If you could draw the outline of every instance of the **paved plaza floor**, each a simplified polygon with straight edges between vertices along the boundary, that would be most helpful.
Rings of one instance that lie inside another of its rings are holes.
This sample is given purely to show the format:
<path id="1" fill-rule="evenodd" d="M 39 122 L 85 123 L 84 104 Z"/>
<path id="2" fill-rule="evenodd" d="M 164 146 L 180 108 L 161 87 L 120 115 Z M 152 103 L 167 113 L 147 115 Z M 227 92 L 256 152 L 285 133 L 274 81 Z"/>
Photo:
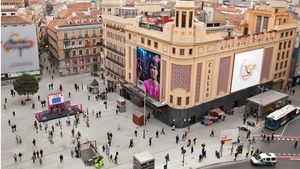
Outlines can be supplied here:
<path id="1" fill-rule="evenodd" d="M 21 96 L 11 97 L 10 92 L 12 85 L 2 86 L 1 101 L 1 145 L 2 149 L 1 154 L 1 168 L 6 169 L 17 169 L 40 168 L 48 169 L 63 168 L 81 169 L 86 167 L 80 159 L 71 157 L 70 150 L 75 148 L 72 142 L 71 127 L 66 125 L 66 118 L 60 119 L 63 125 L 62 130 L 54 125 L 59 120 L 54 120 L 47 122 L 50 131 L 51 125 L 55 126 L 54 139 L 53 137 L 54 144 L 51 144 L 48 139 L 48 135 L 44 130 L 45 123 L 42 123 L 43 129 L 37 133 L 34 127 L 35 113 L 40 110 L 44 110 L 36 97 L 40 95 L 42 100 L 47 100 L 46 98 L 49 93 L 58 92 L 59 83 L 63 85 L 63 93 L 66 100 L 71 100 L 72 103 L 81 103 L 85 112 L 88 108 L 90 119 L 90 127 L 88 128 L 85 124 L 81 116 L 80 123 L 75 130 L 75 134 L 79 130 L 82 134 L 82 140 L 96 140 L 99 152 L 105 157 L 105 164 L 104 168 L 127 169 L 132 168 L 133 154 L 145 151 L 149 151 L 154 156 L 156 168 L 162 168 L 165 163 L 164 157 L 167 153 L 171 156 L 167 168 L 195 168 L 210 164 L 232 160 L 233 156 L 230 153 L 231 145 L 225 145 L 222 159 L 215 158 L 215 150 L 220 150 L 220 131 L 224 129 L 230 129 L 235 128 L 242 123 L 242 119 L 244 107 L 237 108 L 234 115 L 228 116 L 225 121 L 219 122 L 209 126 L 205 126 L 198 123 L 191 126 L 191 130 L 186 140 L 196 138 L 198 139 L 192 154 L 190 148 L 186 147 L 188 141 L 181 141 L 181 136 L 187 129 L 177 129 L 173 132 L 170 127 L 159 121 L 152 116 L 146 127 L 146 138 L 143 139 L 142 134 L 143 128 L 135 125 L 132 121 L 132 116 L 133 112 L 138 111 L 143 112 L 143 108 L 137 107 L 127 100 L 127 112 L 116 115 L 115 111 L 116 105 L 116 100 L 121 97 L 116 93 L 108 93 L 108 108 L 106 110 L 102 100 L 97 102 L 94 96 L 87 91 L 87 85 L 96 77 L 91 77 L 90 74 L 85 74 L 63 77 L 59 77 L 57 70 L 52 81 L 51 76 L 44 68 L 44 74 L 42 79 L 39 84 L 40 88 L 37 94 L 31 96 L 32 100 L 27 102 L 25 106 L 21 106 L 21 100 L 25 100 L 26 96 Z M 115 155 L 115 152 L 119 152 L 118 165 L 110 161 L 101 148 L 107 141 L 106 132 L 112 132 L 113 136 L 111 150 L 111 154 Z M 34 165 L 31 159 L 33 150 L 44 150 L 43 164 L 41 167 L 37 161 Z M 198 156 L 201 152 L 201 144 L 206 143 L 207 157 L 208 158 L 199 163 Z M 182 157 L 180 149 L 183 145 L 187 151 L 184 166 L 182 166 Z M 20 152 L 23 153 L 22 161 L 15 163 L 13 155 Z M 13 133 L 8 123 L 8 120 L 17 125 L 17 132 Z M 166 134 L 155 138 L 155 132 L 161 130 L 161 127 L 165 129 Z M 22 136 L 23 143 L 18 145 L 15 138 L 16 134 Z M 92 113 L 93 110 L 102 112 L 102 118 L 97 118 Z M 3 110 L 4 98 L 8 98 L 7 109 Z M 130 139 L 134 139 L 134 148 L 128 148 Z M 75 93 L 74 83 L 77 83 L 80 87 L 80 91 Z M 48 84 L 54 83 L 54 90 L 48 90 Z M 178 133 L 180 139 L 179 144 L 175 144 L 175 138 Z M 64 157 L 63 163 L 59 163 L 59 156 L 61 153 Z M 215 131 L 215 137 L 208 137 L 212 129 Z M 101 90 L 104 90 L 103 80 L 96 78 L 101 83 Z M 147 145 L 150 137 L 152 137 L 152 146 Z M 138 137 L 134 137 L 134 130 L 138 130 Z M 36 139 L 36 147 L 32 143 L 32 139 Z M 35 102 L 35 109 L 30 108 L 33 102 Z M 244 141 L 246 133 L 241 132 Z M 71 98 L 67 97 L 69 92 L 71 92 Z M 63 134 L 63 138 L 60 137 L 60 130 Z M 12 114 L 14 110 L 16 114 L 14 118 Z M 71 121 L 73 125 L 74 117 L 71 117 Z M 243 154 L 239 159 L 245 159 Z M 46 59 L 46 65 L 50 67 Z M 87 99 L 90 94 L 91 100 Z M 83 84 L 83 91 L 81 88 L 81 84 Z M 120 127 L 118 131 L 118 123 Z"/>

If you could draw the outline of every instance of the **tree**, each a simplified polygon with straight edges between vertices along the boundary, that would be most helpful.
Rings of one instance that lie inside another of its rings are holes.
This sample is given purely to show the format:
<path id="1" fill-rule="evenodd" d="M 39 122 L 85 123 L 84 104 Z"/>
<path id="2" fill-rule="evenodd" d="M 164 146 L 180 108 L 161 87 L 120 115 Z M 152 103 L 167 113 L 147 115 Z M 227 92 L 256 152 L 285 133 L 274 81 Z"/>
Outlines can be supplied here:
<path id="1" fill-rule="evenodd" d="M 34 76 L 27 74 L 22 74 L 21 76 L 17 77 L 15 81 L 13 83 L 14 90 L 16 91 L 18 95 L 27 95 L 27 100 L 29 100 L 29 95 L 31 95 L 35 94 L 39 90 L 39 86 L 38 81 Z"/>

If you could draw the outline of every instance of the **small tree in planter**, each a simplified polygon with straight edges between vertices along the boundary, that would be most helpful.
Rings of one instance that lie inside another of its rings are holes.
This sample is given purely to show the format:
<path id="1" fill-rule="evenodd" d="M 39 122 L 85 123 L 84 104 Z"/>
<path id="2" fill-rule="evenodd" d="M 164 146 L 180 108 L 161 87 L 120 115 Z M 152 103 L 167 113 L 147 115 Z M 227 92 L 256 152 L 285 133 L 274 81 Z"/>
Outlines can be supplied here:
<path id="1" fill-rule="evenodd" d="M 31 95 L 35 94 L 39 90 L 39 86 L 38 81 L 34 76 L 28 74 L 24 74 L 18 77 L 17 77 L 13 83 L 14 90 L 16 91 L 18 95 L 27 95 L 27 99 L 25 100 L 31 100 L 29 99 L 29 95 Z"/>

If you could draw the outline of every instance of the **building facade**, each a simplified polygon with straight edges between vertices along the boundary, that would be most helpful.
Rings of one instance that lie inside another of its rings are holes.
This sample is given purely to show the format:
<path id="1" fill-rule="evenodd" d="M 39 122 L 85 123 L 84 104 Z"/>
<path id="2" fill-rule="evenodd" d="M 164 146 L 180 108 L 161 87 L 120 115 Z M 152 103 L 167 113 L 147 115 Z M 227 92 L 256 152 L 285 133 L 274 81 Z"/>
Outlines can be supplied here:
<path id="1" fill-rule="evenodd" d="M 139 18 L 126 25 L 126 70 L 125 79 L 128 83 L 123 86 L 126 90 L 125 97 L 140 105 L 143 105 L 144 89 L 147 93 L 147 105 L 152 108 L 153 115 L 169 125 L 173 124 L 177 127 L 184 127 L 200 121 L 209 110 L 219 108 L 225 111 L 237 106 L 245 104 L 247 98 L 261 92 L 257 86 L 262 85 L 270 89 L 274 86 L 281 88 L 289 82 L 288 74 L 295 34 L 296 27 L 285 7 L 264 6 L 256 7 L 247 11 L 240 31 L 232 33 L 232 29 L 216 31 L 207 30 L 205 23 L 194 21 L 195 6 L 193 1 L 177 1 L 175 8 L 175 18 L 157 22 L 157 18 L 147 18 L 148 23 L 143 22 L 143 18 Z"/>
<path id="2" fill-rule="evenodd" d="M 47 30 L 49 43 L 49 50 L 51 55 L 52 63 L 57 66 L 59 71 L 61 75 L 68 75 L 91 72 L 100 70 L 103 66 L 103 58 L 100 56 L 103 56 L 103 41 L 102 18 L 97 17 L 90 14 L 85 15 L 87 16 L 82 16 L 81 14 L 79 18 L 55 19 L 49 22 L 47 26 Z"/>
<path id="3" fill-rule="evenodd" d="M 14 5 L 18 7 L 25 7 L 24 4 L 24 0 L 1 0 L 1 6 L 6 5 Z"/>

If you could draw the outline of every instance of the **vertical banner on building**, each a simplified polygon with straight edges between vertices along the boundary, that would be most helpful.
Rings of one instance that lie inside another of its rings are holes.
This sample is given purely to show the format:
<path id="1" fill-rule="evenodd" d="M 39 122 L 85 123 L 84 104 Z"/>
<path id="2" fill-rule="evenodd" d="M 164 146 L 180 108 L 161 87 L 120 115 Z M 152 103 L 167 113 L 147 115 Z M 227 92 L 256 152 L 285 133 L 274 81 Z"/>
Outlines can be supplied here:
<path id="1" fill-rule="evenodd" d="M 6 73 L 12 73 L 28 71 L 39 70 L 38 48 L 36 30 L 34 25 L 26 25 L 28 26 L 10 27 L 2 27 L 1 34 L 1 74 Z"/>

